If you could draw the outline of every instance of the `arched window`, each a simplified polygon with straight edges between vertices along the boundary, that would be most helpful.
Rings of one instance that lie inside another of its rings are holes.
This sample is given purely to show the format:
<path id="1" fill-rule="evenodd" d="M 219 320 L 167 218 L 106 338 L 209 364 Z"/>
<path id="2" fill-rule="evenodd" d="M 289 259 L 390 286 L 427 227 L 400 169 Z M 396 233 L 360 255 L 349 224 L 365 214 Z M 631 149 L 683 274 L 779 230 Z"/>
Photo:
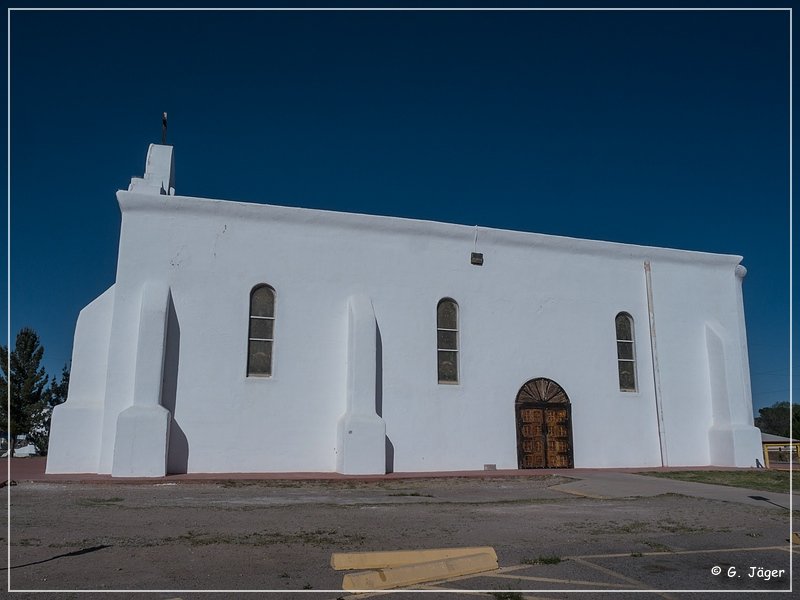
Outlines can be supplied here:
<path id="1" fill-rule="evenodd" d="M 437 343 L 438 383 L 458 383 L 458 304 L 450 298 L 444 298 L 437 304 Z"/>
<path id="2" fill-rule="evenodd" d="M 633 319 L 628 313 L 619 313 L 616 317 L 615 321 L 618 363 L 618 374 L 620 391 L 637 391 L 636 380 L 635 355 L 634 338 L 634 326 Z"/>
<path id="3" fill-rule="evenodd" d="M 253 376 L 268 377 L 272 375 L 272 362 L 274 335 L 275 305 L 275 289 L 265 284 L 259 284 L 252 289 L 250 296 L 250 309 L 249 326 L 247 376 Z"/>

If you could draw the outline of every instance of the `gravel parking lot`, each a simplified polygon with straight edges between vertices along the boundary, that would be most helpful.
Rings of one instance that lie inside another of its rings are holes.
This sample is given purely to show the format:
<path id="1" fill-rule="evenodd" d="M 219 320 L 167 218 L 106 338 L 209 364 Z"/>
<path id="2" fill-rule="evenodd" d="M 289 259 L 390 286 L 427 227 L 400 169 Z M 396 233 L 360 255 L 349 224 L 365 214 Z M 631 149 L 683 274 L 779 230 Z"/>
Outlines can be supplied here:
<path id="1" fill-rule="evenodd" d="M 494 546 L 501 570 L 426 586 L 429 590 L 465 590 L 459 594 L 426 592 L 425 599 L 462 597 L 469 590 L 492 590 L 495 598 L 568 598 L 567 590 L 595 590 L 579 595 L 583 600 L 613 590 L 788 590 L 789 585 L 790 534 L 788 501 L 735 502 L 670 493 L 642 497 L 602 498 L 577 495 L 560 475 L 518 478 L 452 478 L 387 481 L 237 481 L 137 484 L 27 482 L 11 488 L 11 587 L 14 598 L 43 597 L 23 590 L 62 590 L 50 597 L 81 598 L 94 595 L 74 594 L 65 590 L 160 590 L 158 598 L 210 598 L 191 590 L 230 590 L 224 597 L 234 597 L 236 590 L 309 591 L 316 598 L 365 598 L 379 595 L 341 592 L 342 574 L 329 567 L 332 552 L 408 549 L 466 546 Z M 643 597 L 678 597 L 674 591 L 668 591 Z M 396 593 L 386 598 L 412 597 L 411 593 Z M 131 596 L 106 592 L 102 598 Z"/>

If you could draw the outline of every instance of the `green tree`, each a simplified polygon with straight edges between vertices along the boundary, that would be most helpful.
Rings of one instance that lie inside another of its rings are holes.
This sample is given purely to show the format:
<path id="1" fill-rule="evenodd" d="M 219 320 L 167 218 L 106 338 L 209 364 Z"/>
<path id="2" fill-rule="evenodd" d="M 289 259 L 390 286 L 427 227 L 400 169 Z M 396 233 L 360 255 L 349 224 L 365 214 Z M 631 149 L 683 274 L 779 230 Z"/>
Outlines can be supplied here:
<path id="1" fill-rule="evenodd" d="M 40 454 L 47 454 L 52 413 L 54 407 L 66 401 L 68 391 L 70 372 L 69 367 L 65 364 L 62 369 L 61 377 L 59 381 L 53 375 L 48 386 L 44 391 L 41 404 L 32 416 L 29 438 Z"/>
<path id="2" fill-rule="evenodd" d="M 0 392 L 3 392 L 3 401 L 0 410 L 0 417 L 9 436 L 9 454 L 13 457 L 16 436 L 30 433 L 35 415 L 42 411 L 45 391 L 48 380 L 45 370 L 41 365 L 44 350 L 35 331 L 29 328 L 22 328 L 16 337 L 14 350 L 9 355 L 8 347 L 0 346 L 0 361 L 2 361 L 2 381 L 0 381 Z M 10 415 L 8 410 L 10 404 Z"/>
<path id="3" fill-rule="evenodd" d="M 776 403 L 769 407 L 764 407 L 759 410 L 759 415 L 754 419 L 755 424 L 762 432 L 785 437 L 789 437 L 790 431 L 790 417 L 791 419 L 793 433 L 795 438 L 800 437 L 800 405 L 796 404 L 791 404 L 787 401 Z M 790 416 L 790 406 L 791 408 L 791 418 Z"/>

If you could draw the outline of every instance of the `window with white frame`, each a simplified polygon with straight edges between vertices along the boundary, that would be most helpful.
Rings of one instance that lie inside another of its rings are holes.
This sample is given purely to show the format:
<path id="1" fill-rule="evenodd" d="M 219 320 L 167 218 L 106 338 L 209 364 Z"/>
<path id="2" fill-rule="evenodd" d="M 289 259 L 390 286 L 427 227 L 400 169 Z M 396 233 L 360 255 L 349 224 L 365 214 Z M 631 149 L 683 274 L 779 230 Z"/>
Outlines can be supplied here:
<path id="1" fill-rule="evenodd" d="M 637 391 L 635 358 L 634 325 L 633 319 L 629 314 L 622 312 L 617 315 L 615 321 L 618 364 L 618 374 L 620 391 L 629 392 L 633 392 Z"/>
<path id="2" fill-rule="evenodd" d="M 272 376 L 272 366 L 274 335 L 275 307 L 275 290 L 267 284 L 259 284 L 252 289 L 250 296 L 250 309 L 248 343 L 248 353 L 247 376 L 268 377 Z"/>
<path id="3" fill-rule="evenodd" d="M 444 298 L 437 304 L 437 339 L 438 383 L 457 384 L 459 380 L 458 373 L 458 305 L 453 299 Z"/>

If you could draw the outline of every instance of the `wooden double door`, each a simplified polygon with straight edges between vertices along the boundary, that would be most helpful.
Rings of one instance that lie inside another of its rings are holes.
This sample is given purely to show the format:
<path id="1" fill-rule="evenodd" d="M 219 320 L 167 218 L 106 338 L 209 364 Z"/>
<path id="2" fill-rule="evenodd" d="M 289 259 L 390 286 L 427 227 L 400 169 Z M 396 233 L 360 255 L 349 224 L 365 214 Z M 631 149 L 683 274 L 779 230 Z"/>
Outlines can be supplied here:
<path id="1" fill-rule="evenodd" d="M 559 385 L 548 379 L 540 378 L 529 381 L 520 389 L 515 405 L 516 412 L 518 463 L 519 469 L 538 468 L 573 468 L 571 414 L 571 406 L 565 392 Z"/>

